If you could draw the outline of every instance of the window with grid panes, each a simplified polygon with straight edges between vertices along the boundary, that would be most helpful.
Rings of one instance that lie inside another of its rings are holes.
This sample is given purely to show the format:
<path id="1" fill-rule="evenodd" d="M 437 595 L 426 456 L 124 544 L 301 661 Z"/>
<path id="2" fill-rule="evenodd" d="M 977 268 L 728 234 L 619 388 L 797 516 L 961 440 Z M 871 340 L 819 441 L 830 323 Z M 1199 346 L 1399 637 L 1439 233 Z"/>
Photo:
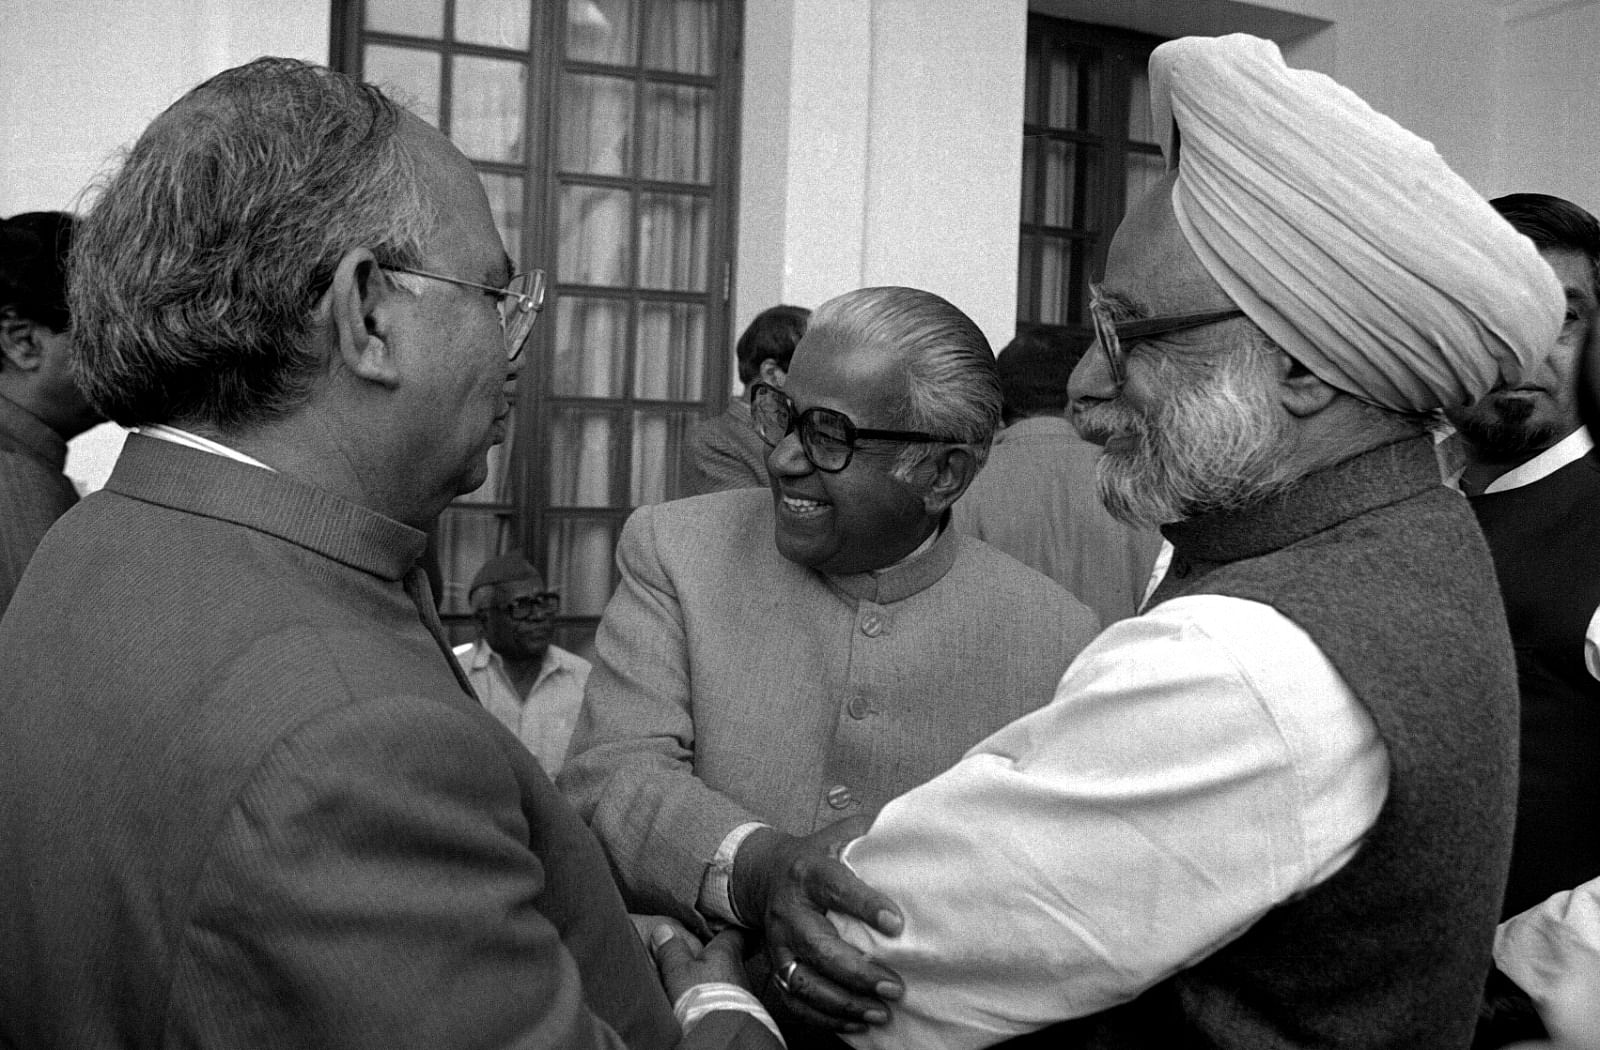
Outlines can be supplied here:
<path id="1" fill-rule="evenodd" d="M 335 52 L 343 68 L 391 89 L 448 136 L 474 162 L 509 252 L 521 269 L 544 268 L 550 281 L 547 301 L 522 374 L 514 424 L 507 442 L 492 452 L 490 479 L 446 510 L 434 539 L 442 575 L 441 612 L 454 641 L 473 637 L 467 587 L 479 564 L 500 551 L 522 548 L 563 598 L 556 644 L 583 651 L 615 583 L 613 551 L 622 522 L 634 507 L 679 496 L 681 449 L 694 421 L 726 403 L 739 22 L 738 0 L 347 0 L 337 8 Z"/>
<path id="2" fill-rule="evenodd" d="M 1031 14 L 1028 28 L 1017 330 L 1059 333 L 1077 355 L 1093 341 L 1087 309 L 1088 287 L 1103 269 L 1106 250 L 1129 201 L 1137 200 L 1163 173 L 1163 159 L 1150 121 L 1147 61 L 1159 38 Z"/>

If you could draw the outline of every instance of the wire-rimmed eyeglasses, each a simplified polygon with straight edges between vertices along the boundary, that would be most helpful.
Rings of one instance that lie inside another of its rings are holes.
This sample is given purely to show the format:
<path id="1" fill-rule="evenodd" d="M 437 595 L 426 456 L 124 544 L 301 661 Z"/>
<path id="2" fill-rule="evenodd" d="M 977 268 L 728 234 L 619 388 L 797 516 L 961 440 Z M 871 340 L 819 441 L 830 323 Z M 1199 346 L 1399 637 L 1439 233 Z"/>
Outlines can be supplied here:
<path id="1" fill-rule="evenodd" d="M 1114 380 L 1119 387 L 1126 381 L 1125 358 L 1122 342 L 1146 339 L 1159 335 L 1169 334 L 1244 316 L 1244 311 L 1236 308 L 1131 320 L 1118 322 L 1112 317 L 1110 305 L 1102 298 L 1099 285 L 1091 285 L 1089 309 L 1096 340 L 1104 355 Z"/>
<path id="2" fill-rule="evenodd" d="M 962 443 L 961 439 L 916 432 L 857 427 L 845 413 L 818 406 L 798 413 L 790 397 L 768 383 L 756 383 L 751 389 L 752 421 L 766 445 L 774 447 L 789 434 L 798 430 L 802 449 L 808 461 L 819 471 L 834 473 L 844 470 L 852 460 L 858 438 L 923 443 Z"/>
<path id="3" fill-rule="evenodd" d="M 501 326 L 505 341 L 508 360 L 516 361 L 530 337 L 536 320 L 544 304 L 546 283 L 544 271 L 538 269 L 514 275 L 503 289 L 415 268 L 387 265 L 381 268 L 392 272 L 408 274 L 480 290 L 496 297 Z"/>

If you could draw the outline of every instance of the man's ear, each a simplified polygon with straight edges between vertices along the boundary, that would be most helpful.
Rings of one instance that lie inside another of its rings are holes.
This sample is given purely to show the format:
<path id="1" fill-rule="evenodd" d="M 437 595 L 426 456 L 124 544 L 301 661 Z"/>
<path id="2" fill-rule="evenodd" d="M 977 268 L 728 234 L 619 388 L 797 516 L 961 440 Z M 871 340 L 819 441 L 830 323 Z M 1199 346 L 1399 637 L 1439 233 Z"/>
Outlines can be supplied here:
<path id="1" fill-rule="evenodd" d="M 1292 415 L 1303 418 L 1315 415 L 1329 406 L 1339 395 L 1339 391 L 1315 375 L 1303 365 L 1280 350 L 1277 354 L 1276 366 L 1281 400 L 1286 410 Z"/>
<path id="2" fill-rule="evenodd" d="M 960 498 L 977 474 L 980 465 L 971 447 L 963 445 L 952 445 L 944 448 L 932 458 L 931 463 L 935 472 L 923 496 L 926 512 L 931 515 L 941 514 Z"/>
<path id="3" fill-rule="evenodd" d="M 768 357 L 762 360 L 756 369 L 759 380 L 773 386 L 781 388 L 786 380 L 786 370 L 780 366 L 775 358 Z"/>
<path id="4" fill-rule="evenodd" d="M 331 284 L 325 296 L 335 353 L 345 369 L 358 378 L 392 388 L 399 384 L 401 373 L 391 340 L 398 322 L 397 308 L 410 293 L 392 283 L 368 248 L 357 248 L 346 252 L 339 261 Z"/>
<path id="5" fill-rule="evenodd" d="M 4 357 L 4 367 L 27 371 L 37 371 L 43 362 L 45 345 L 38 337 L 41 327 L 37 322 L 12 315 L 0 317 L 0 352 Z"/>

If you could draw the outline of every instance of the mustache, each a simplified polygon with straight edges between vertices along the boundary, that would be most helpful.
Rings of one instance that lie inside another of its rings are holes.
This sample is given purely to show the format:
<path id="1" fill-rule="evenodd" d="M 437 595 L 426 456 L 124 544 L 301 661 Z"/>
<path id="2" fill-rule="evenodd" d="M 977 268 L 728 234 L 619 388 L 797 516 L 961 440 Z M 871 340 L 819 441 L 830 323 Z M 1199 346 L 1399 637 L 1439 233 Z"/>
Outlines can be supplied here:
<path id="1" fill-rule="evenodd" d="M 1101 446 L 1114 439 L 1122 437 L 1142 437 L 1148 434 L 1151 424 L 1145 415 L 1118 402 L 1099 402 L 1091 406 L 1081 406 L 1073 413 L 1072 421 L 1080 436 L 1085 440 Z"/>
<path id="2" fill-rule="evenodd" d="M 1087 440 L 1102 442 L 1123 436 L 1136 439 L 1115 451 L 1104 451 L 1097 465 L 1097 489 L 1103 505 L 1113 517 L 1132 525 L 1157 526 L 1207 512 L 1241 506 L 1267 497 L 1290 481 L 1279 472 L 1284 425 L 1273 410 L 1269 376 L 1247 357 L 1230 359 L 1223 368 L 1199 383 L 1173 383 L 1165 397 L 1143 412 L 1114 401 L 1088 406 L 1075 421 Z"/>

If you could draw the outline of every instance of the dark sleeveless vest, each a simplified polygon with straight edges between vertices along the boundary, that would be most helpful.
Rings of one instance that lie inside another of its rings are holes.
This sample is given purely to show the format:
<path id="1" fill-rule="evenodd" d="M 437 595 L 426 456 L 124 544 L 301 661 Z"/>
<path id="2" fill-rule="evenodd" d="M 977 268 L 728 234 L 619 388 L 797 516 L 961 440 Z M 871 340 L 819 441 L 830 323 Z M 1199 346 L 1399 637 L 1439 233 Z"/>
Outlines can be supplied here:
<path id="1" fill-rule="evenodd" d="M 1386 446 L 1300 480 L 1290 490 L 1251 508 L 1197 518 L 1163 530 L 1176 547 L 1173 564 L 1154 601 L 1196 592 L 1229 595 L 1270 604 L 1309 634 L 1370 713 L 1386 745 L 1391 767 L 1388 797 L 1373 827 L 1350 863 L 1312 891 L 1269 912 L 1235 941 L 1123 1006 L 1029 1036 L 1026 1046 L 1165 1049 L 1188 1047 L 1452 1050 L 1470 1045 L 1507 868 L 1514 806 L 1517 720 L 1515 667 L 1487 547 L 1464 497 L 1442 486 L 1429 440 L 1422 438 Z"/>
<path id="2" fill-rule="evenodd" d="M 1583 636 L 1600 600 L 1600 466 L 1593 452 L 1540 480 L 1518 488 L 1469 498 L 1493 555 L 1516 656 L 1521 696 L 1521 762 L 1517 822 L 1503 914 L 1508 917 L 1535 905 L 1551 895 L 1600 875 L 1600 683 L 1589 675 L 1583 661 Z"/>

